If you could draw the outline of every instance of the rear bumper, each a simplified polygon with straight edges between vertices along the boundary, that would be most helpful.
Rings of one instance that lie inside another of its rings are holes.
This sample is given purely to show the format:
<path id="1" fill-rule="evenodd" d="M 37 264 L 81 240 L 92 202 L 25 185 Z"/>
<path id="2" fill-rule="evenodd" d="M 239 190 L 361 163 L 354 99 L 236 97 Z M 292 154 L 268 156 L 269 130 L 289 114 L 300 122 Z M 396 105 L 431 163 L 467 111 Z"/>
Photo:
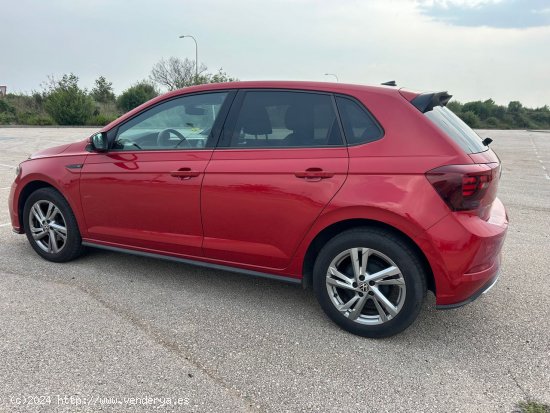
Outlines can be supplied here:
<path id="1" fill-rule="evenodd" d="M 474 300 L 493 286 L 498 278 L 501 262 L 501 251 L 508 228 L 508 219 L 504 206 L 498 198 L 493 203 L 488 221 L 475 216 L 463 213 L 451 213 L 419 237 L 419 244 L 426 254 L 434 275 L 435 284 L 436 304 L 437 308 L 455 308 L 466 304 Z"/>
<path id="2" fill-rule="evenodd" d="M 501 272 L 497 272 L 495 276 L 486 283 L 482 288 L 477 291 L 471 296 L 465 300 L 457 303 L 451 304 L 444 304 L 436 305 L 436 309 L 441 310 L 445 310 L 458 308 L 468 304 L 474 301 L 482 295 L 488 292 L 498 281 Z"/>

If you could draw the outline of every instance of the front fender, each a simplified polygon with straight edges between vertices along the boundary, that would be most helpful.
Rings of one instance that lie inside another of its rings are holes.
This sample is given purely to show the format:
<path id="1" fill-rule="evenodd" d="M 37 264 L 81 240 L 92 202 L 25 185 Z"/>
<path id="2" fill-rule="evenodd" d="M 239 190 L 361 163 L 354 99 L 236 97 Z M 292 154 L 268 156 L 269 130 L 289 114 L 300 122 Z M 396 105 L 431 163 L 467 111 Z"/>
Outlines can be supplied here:
<path id="1" fill-rule="evenodd" d="M 44 158 L 33 159 L 21 163 L 21 172 L 12 185 L 9 204 L 13 227 L 16 232 L 23 232 L 23 220 L 21 214 L 26 198 L 32 193 L 33 189 L 45 186 L 50 186 L 54 188 L 63 195 L 69 204 L 76 218 L 82 236 L 86 236 L 86 228 L 80 200 L 80 190 L 79 186 L 81 169 L 78 165 L 83 165 L 87 155 L 75 155 L 66 157 Z"/>

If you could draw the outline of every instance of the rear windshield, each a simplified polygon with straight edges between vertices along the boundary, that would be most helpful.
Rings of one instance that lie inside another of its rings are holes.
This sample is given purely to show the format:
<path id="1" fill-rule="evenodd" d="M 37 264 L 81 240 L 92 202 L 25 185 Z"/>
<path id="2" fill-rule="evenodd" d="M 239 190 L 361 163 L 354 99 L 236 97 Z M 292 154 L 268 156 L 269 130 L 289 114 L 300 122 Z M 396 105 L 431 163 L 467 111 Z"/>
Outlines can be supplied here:
<path id="1" fill-rule="evenodd" d="M 441 106 L 436 106 L 434 109 L 425 113 L 426 117 L 432 121 L 435 124 L 451 138 L 468 154 L 482 152 L 489 148 L 482 143 L 482 140 L 472 129 L 449 109 Z"/>

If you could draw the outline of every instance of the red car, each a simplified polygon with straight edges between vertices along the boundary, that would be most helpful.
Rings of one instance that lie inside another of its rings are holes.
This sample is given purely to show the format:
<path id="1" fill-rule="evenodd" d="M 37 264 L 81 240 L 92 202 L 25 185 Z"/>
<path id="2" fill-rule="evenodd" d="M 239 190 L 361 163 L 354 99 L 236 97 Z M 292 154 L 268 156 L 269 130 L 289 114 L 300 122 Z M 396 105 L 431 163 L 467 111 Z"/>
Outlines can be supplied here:
<path id="1" fill-rule="evenodd" d="M 495 284 L 500 268 L 500 254 L 508 224 L 507 214 L 496 194 L 501 171 L 500 160 L 484 141 L 445 106 L 451 96 L 446 93 L 418 93 L 389 86 L 369 86 L 305 82 L 240 82 L 189 87 L 160 96 L 125 114 L 88 139 L 39 152 L 20 164 L 8 199 L 14 232 L 26 234 L 33 249 L 46 260 L 63 262 L 75 259 L 86 245 L 300 283 L 313 288 L 323 310 L 337 325 L 355 334 L 370 337 L 390 336 L 407 328 L 418 315 L 427 290 L 435 292 L 437 308 L 454 308 L 472 301 Z"/>

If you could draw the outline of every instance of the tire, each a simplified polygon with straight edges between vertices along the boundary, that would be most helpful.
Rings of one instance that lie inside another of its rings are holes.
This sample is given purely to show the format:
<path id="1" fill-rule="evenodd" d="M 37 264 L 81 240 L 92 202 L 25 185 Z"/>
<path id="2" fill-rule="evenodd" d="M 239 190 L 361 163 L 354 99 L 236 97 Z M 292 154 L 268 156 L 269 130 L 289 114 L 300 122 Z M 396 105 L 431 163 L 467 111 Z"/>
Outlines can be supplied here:
<path id="1" fill-rule="evenodd" d="M 314 266 L 313 279 L 314 292 L 322 308 L 329 318 L 346 331 L 363 337 L 378 338 L 388 337 L 401 332 L 411 325 L 420 312 L 427 291 L 425 270 L 415 252 L 398 236 L 388 231 L 376 228 L 363 227 L 346 231 L 334 237 L 319 252 Z M 361 266 L 364 261 L 366 267 Z"/>
<path id="2" fill-rule="evenodd" d="M 54 262 L 68 262 L 78 257 L 83 251 L 82 241 L 76 219 L 66 199 L 56 190 L 52 188 L 41 188 L 32 193 L 25 202 L 23 214 L 25 233 L 33 249 L 44 259 Z"/>

